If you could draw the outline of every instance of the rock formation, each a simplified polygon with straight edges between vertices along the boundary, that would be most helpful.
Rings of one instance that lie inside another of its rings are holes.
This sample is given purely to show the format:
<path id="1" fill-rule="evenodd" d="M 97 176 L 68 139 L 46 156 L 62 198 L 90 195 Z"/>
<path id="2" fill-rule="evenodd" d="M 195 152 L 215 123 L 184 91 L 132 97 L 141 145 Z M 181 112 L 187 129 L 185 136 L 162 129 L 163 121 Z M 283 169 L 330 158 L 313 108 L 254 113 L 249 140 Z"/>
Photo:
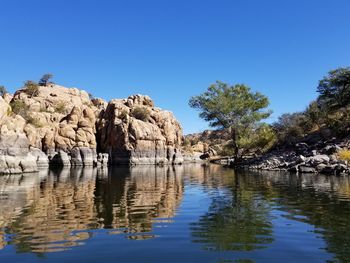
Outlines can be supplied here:
<path id="1" fill-rule="evenodd" d="M 333 175 L 349 174 L 350 172 L 347 161 L 341 160 L 338 155 L 339 152 L 344 149 L 348 149 L 350 145 L 348 141 L 345 140 L 341 142 L 330 141 L 312 145 L 305 143 L 299 143 L 290 149 L 275 150 L 270 152 L 269 153 L 259 157 L 245 160 L 239 167 L 252 170 L 286 171 L 297 173 L 319 173 Z"/>
<path id="2" fill-rule="evenodd" d="M 125 99 L 116 99 L 109 102 L 105 110 L 101 111 L 97 126 L 97 130 L 99 151 L 109 153 L 112 164 L 178 164 L 183 162 L 180 147 L 182 140 L 182 130 L 180 125 L 171 112 L 162 110 L 155 107 L 153 101 L 147 96 L 135 95 Z"/>
<path id="3" fill-rule="evenodd" d="M 196 155 L 195 162 L 198 162 L 198 160 L 205 160 L 218 155 L 225 155 L 224 150 L 225 145 L 229 144 L 230 136 L 229 132 L 226 130 L 206 130 L 201 133 L 189 134 L 184 137 L 184 149 L 187 154 L 186 154 L 191 160 Z"/>
<path id="4" fill-rule="evenodd" d="M 37 171 L 41 167 L 46 167 L 50 165 L 67 166 L 106 166 L 109 161 L 113 164 L 177 164 L 182 163 L 183 159 L 180 148 L 182 141 L 182 128 L 171 112 L 154 107 L 153 101 L 147 96 L 135 95 L 125 99 L 114 99 L 108 103 L 100 99 L 90 99 L 87 92 L 74 88 L 67 88 L 53 84 L 47 86 L 37 86 L 34 92 L 24 88 L 18 91 L 13 95 L 6 94 L 0 98 L 0 173 L 17 173 Z"/>

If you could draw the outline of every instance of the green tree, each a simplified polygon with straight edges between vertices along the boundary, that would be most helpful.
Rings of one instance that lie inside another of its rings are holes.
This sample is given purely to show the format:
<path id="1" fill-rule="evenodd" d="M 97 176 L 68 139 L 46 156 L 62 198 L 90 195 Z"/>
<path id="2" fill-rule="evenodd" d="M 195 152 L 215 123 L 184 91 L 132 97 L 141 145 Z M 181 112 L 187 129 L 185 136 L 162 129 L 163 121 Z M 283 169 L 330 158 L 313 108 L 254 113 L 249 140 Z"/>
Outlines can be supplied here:
<path id="1" fill-rule="evenodd" d="M 325 112 L 323 111 L 321 107 L 317 101 L 312 101 L 307 108 L 304 113 L 305 119 L 305 125 L 309 127 L 311 129 L 315 127 L 316 125 L 316 128 L 320 128 L 323 123 L 324 123 L 326 116 Z"/>
<path id="2" fill-rule="evenodd" d="M 53 74 L 47 73 L 48 74 L 44 74 L 41 79 L 40 79 L 38 84 L 41 86 L 48 86 L 46 85 L 50 84 L 54 82 L 50 81 L 53 77 Z"/>
<path id="3" fill-rule="evenodd" d="M 8 93 L 6 88 L 4 87 L 6 86 L 0 85 L 0 96 L 2 96 L 6 94 L 7 93 Z"/>
<path id="4" fill-rule="evenodd" d="M 231 133 L 232 142 L 234 150 L 234 154 L 236 158 L 240 158 L 241 146 L 239 143 L 249 131 L 254 130 L 260 121 L 269 117 L 272 112 L 267 109 L 269 102 L 268 98 L 264 95 L 258 92 L 252 92 L 250 88 L 243 84 L 231 85 L 218 81 L 212 85 L 201 95 L 192 97 L 189 102 L 189 105 L 193 108 L 200 110 L 200 117 L 209 122 L 210 126 L 219 128 L 220 129 L 229 129 Z"/>
<path id="5" fill-rule="evenodd" d="M 319 101 L 329 109 L 334 110 L 344 107 L 350 104 L 350 68 L 348 67 L 346 68 L 340 68 L 330 71 L 327 76 L 320 80 L 319 84 L 317 88 L 317 92 L 319 93 Z"/>
<path id="6" fill-rule="evenodd" d="M 294 144 L 298 142 L 305 134 L 305 128 L 303 124 L 305 123 L 305 117 L 304 113 L 296 112 L 298 113 L 294 113 L 290 114 L 289 113 L 281 115 L 278 119 L 278 121 L 273 124 L 273 126 L 277 134 L 278 138 L 280 144 L 285 144 L 289 146 Z"/>
<path id="7" fill-rule="evenodd" d="M 243 151 L 242 154 L 248 153 L 245 151 L 249 151 L 257 153 L 263 153 L 269 150 L 276 143 L 277 139 L 277 137 L 272 127 L 266 123 L 262 123 L 258 125 L 257 124 L 256 128 L 246 131 L 245 135 L 241 137 L 238 143 L 241 147 Z"/>

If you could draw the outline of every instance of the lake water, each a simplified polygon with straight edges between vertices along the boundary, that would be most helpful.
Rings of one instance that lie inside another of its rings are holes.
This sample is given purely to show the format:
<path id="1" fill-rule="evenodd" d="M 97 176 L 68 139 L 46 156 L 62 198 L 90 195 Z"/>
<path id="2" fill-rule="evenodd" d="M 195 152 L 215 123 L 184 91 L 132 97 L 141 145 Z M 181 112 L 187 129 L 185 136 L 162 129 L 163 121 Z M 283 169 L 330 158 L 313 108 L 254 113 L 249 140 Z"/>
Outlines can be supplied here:
<path id="1" fill-rule="evenodd" d="M 0 262 L 185 262 L 350 262 L 350 177 L 330 177 L 319 175 L 293 175 L 282 173 L 237 172 L 217 166 L 184 165 L 172 167 L 139 166 L 131 168 L 125 167 L 116 167 L 108 170 L 82 169 L 43 171 L 37 174 L 0 176 Z"/>

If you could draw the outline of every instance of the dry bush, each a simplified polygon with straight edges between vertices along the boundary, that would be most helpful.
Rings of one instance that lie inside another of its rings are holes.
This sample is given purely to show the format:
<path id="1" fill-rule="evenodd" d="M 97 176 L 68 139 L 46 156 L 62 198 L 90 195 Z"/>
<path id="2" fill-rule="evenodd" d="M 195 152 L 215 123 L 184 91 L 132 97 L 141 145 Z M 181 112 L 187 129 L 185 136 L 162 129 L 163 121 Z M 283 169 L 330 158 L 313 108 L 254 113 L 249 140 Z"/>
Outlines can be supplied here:
<path id="1" fill-rule="evenodd" d="M 148 108 L 144 107 L 137 107 L 133 108 L 131 112 L 131 116 L 132 116 L 137 119 L 144 121 L 147 121 L 150 116 L 150 112 Z"/>

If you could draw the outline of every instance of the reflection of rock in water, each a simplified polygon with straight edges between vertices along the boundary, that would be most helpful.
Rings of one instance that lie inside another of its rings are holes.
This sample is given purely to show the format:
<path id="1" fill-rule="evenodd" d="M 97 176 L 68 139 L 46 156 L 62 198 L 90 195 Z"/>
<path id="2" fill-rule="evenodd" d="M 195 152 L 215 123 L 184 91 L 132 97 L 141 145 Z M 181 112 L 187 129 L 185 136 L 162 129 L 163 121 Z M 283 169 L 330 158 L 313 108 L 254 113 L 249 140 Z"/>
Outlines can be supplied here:
<path id="1" fill-rule="evenodd" d="M 0 229 L 5 229 L 6 234 L 13 234 L 8 243 L 16 246 L 17 252 L 47 252 L 58 251 L 82 244 L 81 242 L 89 238 L 91 234 L 88 230 L 98 228 L 124 228 L 123 232 L 139 232 L 152 231 L 152 218 L 172 218 L 181 199 L 183 190 L 182 180 L 179 174 L 169 168 L 145 167 L 132 168 L 116 168 L 108 174 L 108 170 L 103 170 L 90 168 L 78 169 L 68 169 L 46 172 L 39 174 L 20 176 L 8 176 L 0 177 L 1 196 L 0 203 Z M 0 249 L 6 245 L 4 234 L 0 231 Z M 144 239 L 150 237 L 136 235 L 130 239 Z"/>
<path id="2" fill-rule="evenodd" d="M 187 184 L 199 185 L 203 185 L 203 191 L 209 191 L 219 189 L 227 190 L 227 187 L 230 187 L 234 182 L 234 171 L 229 168 L 224 168 L 220 165 L 209 165 L 194 164 L 190 165 L 183 165 L 183 173 Z"/>
<path id="3" fill-rule="evenodd" d="M 10 242 L 15 245 L 19 251 L 47 252 L 54 251 L 58 251 L 71 246 L 78 245 L 80 240 L 88 239 L 89 234 L 82 232 L 72 234 L 72 230 L 84 230 L 88 229 L 90 224 L 96 223 L 94 208 L 94 200 L 95 174 L 93 169 L 75 170 L 71 173 L 69 169 L 58 171 L 52 171 L 40 181 L 33 185 L 30 190 L 33 194 L 21 200 L 27 204 L 22 209 L 21 214 L 13 221 L 7 224 L 7 232 L 15 234 Z"/>
<path id="4" fill-rule="evenodd" d="M 240 172 L 240 175 L 244 176 L 244 183 L 254 185 L 261 187 L 270 188 L 272 189 L 277 187 L 275 186 L 281 186 L 296 187 L 302 190 L 313 190 L 326 195 L 339 197 L 340 198 L 350 198 L 350 177 L 346 176 L 329 176 L 318 174 L 313 175 L 309 174 L 292 174 L 284 172 L 270 172 L 258 171 L 256 172 L 251 171 L 247 172 Z"/>
<path id="5" fill-rule="evenodd" d="M 96 205 L 98 208 L 99 216 L 105 219 L 104 223 L 106 228 L 125 228 L 123 232 L 134 233 L 151 231 L 153 218 L 164 218 L 168 219 L 173 217 L 176 209 L 180 203 L 183 193 L 182 173 L 176 172 L 178 168 L 166 167 L 143 166 L 129 168 L 114 168 L 108 182 L 102 181 L 98 184 L 96 200 Z"/>
<path id="6" fill-rule="evenodd" d="M 6 175 L 0 176 L 0 229 L 4 229 L 8 225 L 15 221 L 17 217 L 21 214 L 24 208 L 31 206 L 33 202 L 39 195 L 38 186 L 40 182 L 40 176 L 37 174 L 26 174 L 24 175 Z M 3 231 L 0 231 L 0 249 L 6 245 L 5 236 Z"/>

